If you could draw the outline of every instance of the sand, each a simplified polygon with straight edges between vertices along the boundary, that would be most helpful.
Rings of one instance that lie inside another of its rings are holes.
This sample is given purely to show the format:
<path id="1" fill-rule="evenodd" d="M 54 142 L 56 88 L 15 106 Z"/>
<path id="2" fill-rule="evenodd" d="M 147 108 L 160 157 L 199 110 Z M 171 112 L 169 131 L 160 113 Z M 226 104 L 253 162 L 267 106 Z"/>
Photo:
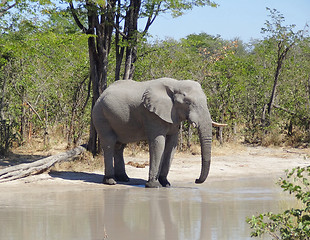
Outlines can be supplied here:
<path id="1" fill-rule="evenodd" d="M 280 147 L 267 148 L 263 147 L 240 145 L 225 145 L 213 147 L 211 167 L 209 175 L 206 182 L 219 181 L 240 178 L 263 177 L 275 177 L 284 176 L 284 171 L 299 166 L 310 166 L 310 149 L 303 149 Z M 138 163 L 138 167 L 126 164 L 126 171 L 131 180 L 128 184 L 121 183 L 113 186 L 108 186 L 101 183 L 103 176 L 103 167 L 92 171 L 84 170 L 77 171 L 61 170 L 61 171 L 53 169 L 49 172 L 44 173 L 5 183 L 0 183 L 0 191 L 24 190 L 36 186 L 52 188 L 62 188 L 67 189 L 87 187 L 88 188 L 117 188 L 133 187 L 136 185 L 143 185 L 148 177 L 148 166 L 141 167 L 148 161 L 148 156 L 146 152 L 135 156 L 125 156 L 125 162 Z M 195 155 L 187 153 L 177 153 L 172 163 L 168 178 L 172 186 L 178 186 L 194 184 L 195 179 L 199 177 L 201 166 L 201 157 L 199 154 Z"/>

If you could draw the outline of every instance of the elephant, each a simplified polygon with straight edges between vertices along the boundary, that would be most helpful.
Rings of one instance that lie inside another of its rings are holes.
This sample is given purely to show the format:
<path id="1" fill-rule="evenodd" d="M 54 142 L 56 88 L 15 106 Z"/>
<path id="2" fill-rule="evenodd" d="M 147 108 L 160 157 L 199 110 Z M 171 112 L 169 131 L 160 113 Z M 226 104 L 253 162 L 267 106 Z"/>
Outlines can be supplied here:
<path id="1" fill-rule="evenodd" d="M 211 157 L 212 123 L 216 126 L 221 126 L 212 121 L 207 104 L 207 99 L 201 86 L 198 82 L 190 80 L 177 80 L 170 78 L 161 78 L 142 82 L 138 82 L 131 80 L 118 80 L 105 89 L 96 102 L 92 111 L 92 120 L 95 128 L 98 134 L 104 157 L 104 163 L 105 169 L 103 183 L 113 185 L 119 182 L 128 182 L 129 178 L 126 173 L 123 152 L 127 143 L 143 140 L 148 141 L 149 149 L 149 175 L 145 187 L 171 187 L 167 177 L 177 145 L 179 128 L 182 121 L 187 120 L 198 128 L 201 150 L 202 161 L 200 177 L 194 182 L 203 184 L 209 173 Z"/>

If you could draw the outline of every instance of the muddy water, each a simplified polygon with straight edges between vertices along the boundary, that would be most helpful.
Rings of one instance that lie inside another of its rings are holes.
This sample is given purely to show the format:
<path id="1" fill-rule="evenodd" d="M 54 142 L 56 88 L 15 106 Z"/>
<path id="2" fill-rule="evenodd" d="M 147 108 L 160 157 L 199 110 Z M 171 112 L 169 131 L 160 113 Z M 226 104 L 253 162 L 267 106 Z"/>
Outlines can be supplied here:
<path id="1" fill-rule="evenodd" d="M 229 239 L 250 239 L 250 231 L 248 225 L 245 221 L 245 217 L 264 211 L 277 211 L 289 199 L 287 195 L 282 193 L 281 189 L 274 184 L 274 179 L 240 179 L 238 180 L 206 183 L 202 185 L 185 184 L 168 189 L 146 189 L 140 186 L 134 186 L 123 189 L 98 189 L 87 188 L 70 190 L 50 189 L 43 188 L 32 190 L 0 193 L 0 239 L 32 240 L 36 239 L 63 240 L 111 239 L 116 240 L 123 239 L 130 240 L 187 239 L 191 240 L 198 239 L 222 240 Z"/>

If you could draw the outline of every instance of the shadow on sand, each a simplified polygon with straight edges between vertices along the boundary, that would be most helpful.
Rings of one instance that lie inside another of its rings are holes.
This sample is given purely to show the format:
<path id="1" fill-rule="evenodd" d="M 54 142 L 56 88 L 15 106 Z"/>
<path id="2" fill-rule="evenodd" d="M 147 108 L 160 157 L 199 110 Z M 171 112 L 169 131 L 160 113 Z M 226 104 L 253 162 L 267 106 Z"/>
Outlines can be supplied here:
<path id="1" fill-rule="evenodd" d="M 0 155 L 0 168 L 4 168 L 6 167 L 13 166 L 25 163 L 31 163 L 33 162 L 44 158 L 48 156 L 40 155 L 34 155 L 28 154 L 30 155 L 22 154 L 8 153 L 8 154 L 4 156 Z"/>
<path id="2" fill-rule="evenodd" d="M 65 180 L 77 181 L 81 181 L 89 183 L 93 183 L 102 184 L 102 182 L 104 175 L 100 174 L 83 172 L 63 171 L 53 171 L 49 172 L 49 175 L 54 178 L 59 178 Z M 129 182 L 118 182 L 118 184 L 124 185 L 144 187 L 146 180 L 142 179 L 132 178 L 131 177 Z"/>

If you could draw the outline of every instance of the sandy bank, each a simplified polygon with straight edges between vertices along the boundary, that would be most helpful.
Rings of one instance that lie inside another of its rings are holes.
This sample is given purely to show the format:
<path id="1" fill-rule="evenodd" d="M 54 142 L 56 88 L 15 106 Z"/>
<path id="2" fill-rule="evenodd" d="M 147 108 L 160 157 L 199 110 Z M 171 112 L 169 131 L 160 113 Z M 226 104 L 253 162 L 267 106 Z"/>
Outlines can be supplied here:
<path id="1" fill-rule="evenodd" d="M 206 181 L 220 181 L 235 178 L 258 177 L 272 176 L 277 177 L 283 174 L 285 169 L 290 169 L 299 166 L 306 166 L 310 164 L 310 149 L 269 148 L 238 145 L 233 147 L 227 145 L 223 147 L 217 147 L 213 149 L 210 173 Z M 113 186 L 108 186 L 101 184 L 104 171 L 98 170 L 90 172 L 86 171 L 80 171 L 76 172 L 70 171 L 53 171 L 5 183 L 0 183 L 0 191 L 10 191 L 31 188 L 35 186 L 47 187 L 49 189 L 62 187 L 65 189 L 86 187 L 97 188 L 122 188 L 134 185 L 143 185 L 147 179 L 148 175 L 148 166 L 142 168 L 138 168 L 130 165 L 126 165 L 126 170 L 128 175 L 131 179 L 130 185 L 120 184 Z M 200 155 L 178 153 L 175 157 L 169 173 L 168 178 L 172 185 L 182 186 L 182 184 L 194 184 L 195 179 L 199 177 L 201 165 Z M 148 154 L 144 154 L 133 157 L 129 156 L 125 158 L 126 164 L 130 161 L 142 164 L 148 161 Z"/>

